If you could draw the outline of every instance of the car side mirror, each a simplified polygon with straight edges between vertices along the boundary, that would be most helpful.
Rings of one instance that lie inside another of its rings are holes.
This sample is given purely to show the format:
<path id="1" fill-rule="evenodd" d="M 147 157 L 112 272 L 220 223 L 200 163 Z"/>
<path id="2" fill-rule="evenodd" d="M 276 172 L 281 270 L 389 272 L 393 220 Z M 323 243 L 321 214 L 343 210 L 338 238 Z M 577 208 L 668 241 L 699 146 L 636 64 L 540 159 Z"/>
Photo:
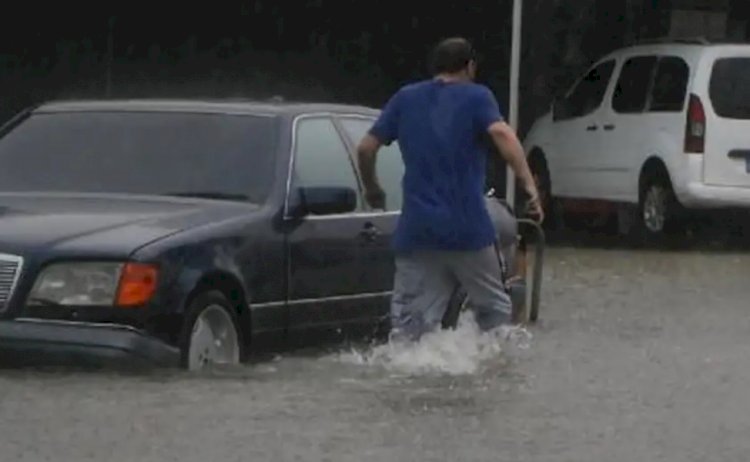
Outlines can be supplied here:
<path id="1" fill-rule="evenodd" d="M 292 209 L 292 214 L 297 218 L 310 215 L 327 215 L 347 213 L 356 210 L 357 204 L 357 192 L 351 188 L 345 187 L 304 187 L 297 189 L 297 198 L 296 205 Z"/>

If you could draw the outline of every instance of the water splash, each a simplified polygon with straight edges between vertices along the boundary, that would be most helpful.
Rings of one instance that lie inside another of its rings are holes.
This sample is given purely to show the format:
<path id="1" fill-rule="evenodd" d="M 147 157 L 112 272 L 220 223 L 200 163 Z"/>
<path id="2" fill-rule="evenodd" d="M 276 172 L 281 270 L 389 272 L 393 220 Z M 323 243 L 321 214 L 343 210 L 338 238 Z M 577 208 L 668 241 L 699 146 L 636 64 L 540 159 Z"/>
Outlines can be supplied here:
<path id="1" fill-rule="evenodd" d="M 527 350 L 533 337 L 528 330 L 519 326 L 505 326 L 491 332 L 482 333 L 471 316 L 464 316 L 460 320 L 456 330 L 441 330 L 426 335 L 418 342 L 411 344 L 388 343 L 363 350 L 354 349 L 350 352 L 342 354 L 339 359 L 347 363 L 366 366 L 380 366 L 393 373 L 411 375 L 437 374 L 458 375 L 469 375 L 479 373 L 486 364 L 502 358 L 513 350 Z"/>

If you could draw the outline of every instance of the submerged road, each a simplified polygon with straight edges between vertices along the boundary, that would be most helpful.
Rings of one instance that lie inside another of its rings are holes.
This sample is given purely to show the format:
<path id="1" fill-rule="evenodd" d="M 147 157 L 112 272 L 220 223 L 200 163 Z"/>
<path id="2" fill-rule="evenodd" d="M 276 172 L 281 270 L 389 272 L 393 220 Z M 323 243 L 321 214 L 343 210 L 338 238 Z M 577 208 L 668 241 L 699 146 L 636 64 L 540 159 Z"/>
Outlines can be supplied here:
<path id="1" fill-rule="evenodd" d="M 428 339 L 422 348 L 393 351 L 386 347 L 287 357 L 213 376 L 193 376 L 182 373 L 125 374 L 4 370 L 0 372 L 0 444 L 3 461 L 183 461 L 532 461 L 537 462 L 750 461 L 750 279 L 750 253 L 746 251 L 702 251 L 658 252 L 557 247 L 548 251 L 541 323 L 526 333 L 518 330 L 503 338 L 480 337 L 469 326 Z"/>

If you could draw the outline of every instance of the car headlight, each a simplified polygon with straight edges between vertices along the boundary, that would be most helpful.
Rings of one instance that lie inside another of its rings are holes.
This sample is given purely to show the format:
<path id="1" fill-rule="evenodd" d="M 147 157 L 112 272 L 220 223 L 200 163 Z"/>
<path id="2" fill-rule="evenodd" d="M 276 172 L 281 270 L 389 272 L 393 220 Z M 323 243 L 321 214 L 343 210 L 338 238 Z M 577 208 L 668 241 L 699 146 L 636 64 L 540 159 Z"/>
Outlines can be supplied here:
<path id="1" fill-rule="evenodd" d="M 157 269 L 151 265 L 132 263 L 104 262 L 76 262 L 72 263 L 59 263 L 51 265 L 44 270 L 37 279 L 28 299 L 30 305 L 49 304 L 56 304 L 68 306 L 117 306 L 126 307 L 143 305 L 151 299 L 156 287 Z"/>

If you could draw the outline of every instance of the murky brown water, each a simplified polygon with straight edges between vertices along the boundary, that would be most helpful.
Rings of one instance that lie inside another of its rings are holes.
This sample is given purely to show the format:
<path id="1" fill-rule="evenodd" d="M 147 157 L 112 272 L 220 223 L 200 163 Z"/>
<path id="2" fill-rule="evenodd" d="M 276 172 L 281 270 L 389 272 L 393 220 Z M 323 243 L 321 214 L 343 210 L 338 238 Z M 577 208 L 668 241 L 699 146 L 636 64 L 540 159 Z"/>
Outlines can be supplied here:
<path id="1" fill-rule="evenodd" d="M 531 330 L 531 341 L 479 339 L 469 328 L 431 340 L 431 349 L 390 352 L 386 349 L 322 356 L 284 358 L 219 377 L 193 377 L 178 373 L 131 376 L 101 373 L 0 372 L 0 444 L 3 461 L 245 461 L 249 460 L 412 461 L 676 461 L 750 461 L 750 305 L 750 252 L 645 252 L 557 248 L 549 250 L 541 324 Z"/>

